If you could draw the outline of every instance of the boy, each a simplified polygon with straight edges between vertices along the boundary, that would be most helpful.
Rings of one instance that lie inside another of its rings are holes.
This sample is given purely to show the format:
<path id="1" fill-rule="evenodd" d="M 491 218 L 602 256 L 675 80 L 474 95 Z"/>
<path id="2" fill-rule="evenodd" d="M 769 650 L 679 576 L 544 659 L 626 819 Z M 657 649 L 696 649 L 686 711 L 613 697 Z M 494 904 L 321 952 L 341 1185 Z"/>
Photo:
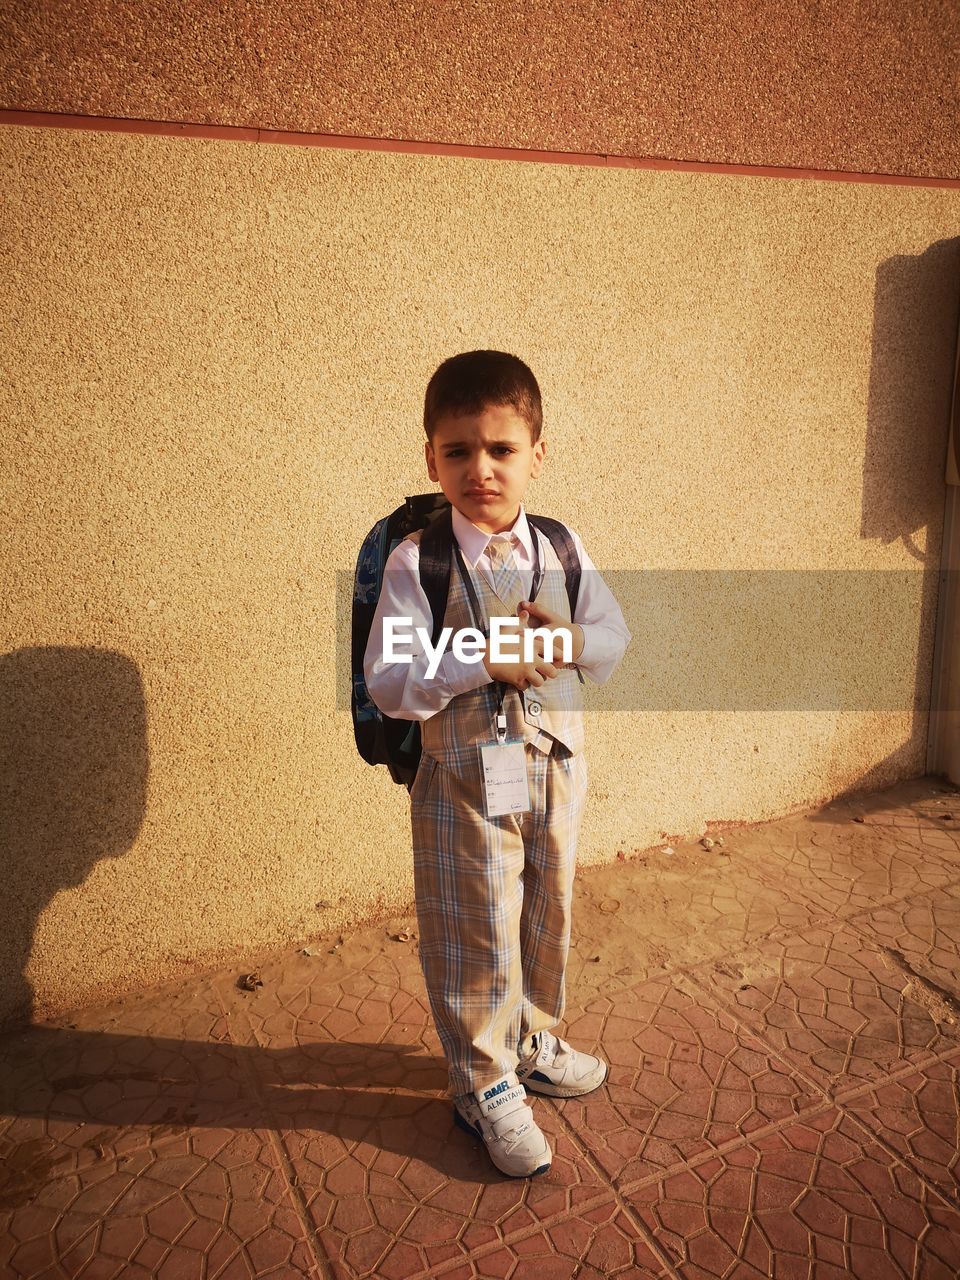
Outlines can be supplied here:
<path id="1" fill-rule="evenodd" d="M 433 1016 L 445 1051 L 457 1123 L 484 1141 L 494 1165 L 505 1174 L 525 1178 L 550 1168 L 551 1151 L 525 1100 L 525 1090 L 563 1098 L 587 1093 L 605 1082 L 608 1066 L 598 1058 L 573 1049 L 552 1033 L 562 1015 L 577 834 L 586 786 L 579 670 L 601 683 L 611 676 L 630 638 L 619 608 L 573 533 L 583 574 L 572 619 L 562 567 L 550 541 L 528 523 L 522 503 L 529 481 L 540 473 L 546 451 L 539 388 L 531 370 L 514 355 L 477 350 L 452 357 L 439 366 L 427 386 L 424 412 L 426 469 L 451 503 L 455 550 L 444 627 L 488 629 L 490 617 L 517 616 L 520 625 L 547 626 L 570 645 L 572 663 L 550 662 L 540 639 L 531 653 L 503 662 L 488 641 L 478 662 L 447 649 L 430 679 L 427 654 L 415 648 L 408 661 L 385 660 L 383 619 L 402 618 L 431 634 L 430 608 L 419 581 L 419 534 L 406 539 L 390 554 L 365 656 L 364 671 L 369 694 L 387 716 L 421 721 L 423 755 L 411 792 L 415 890 L 422 965 Z M 529 599 L 537 565 L 545 571 L 535 602 Z"/>

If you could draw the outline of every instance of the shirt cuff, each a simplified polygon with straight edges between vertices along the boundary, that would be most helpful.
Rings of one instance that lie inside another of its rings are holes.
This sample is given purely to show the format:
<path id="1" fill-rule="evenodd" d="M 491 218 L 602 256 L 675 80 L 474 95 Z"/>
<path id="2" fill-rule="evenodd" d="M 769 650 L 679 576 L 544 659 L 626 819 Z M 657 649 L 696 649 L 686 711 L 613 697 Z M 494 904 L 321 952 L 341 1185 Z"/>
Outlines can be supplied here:
<path id="1" fill-rule="evenodd" d="M 574 665 L 588 669 L 602 658 L 602 654 L 598 655 L 596 651 L 597 647 L 597 638 L 593 628 L 587 625 L 580 624 L 583 638 L 583 645 L 580 653 Z"/>
<path id="2" fill-rule="evenodd" d="M 493 682 L 482 661 L 469 663 L 457 658 L 451 651 L 442 656 L 435 679 L 444 687 L 451 697 L 479 688 Z"/>

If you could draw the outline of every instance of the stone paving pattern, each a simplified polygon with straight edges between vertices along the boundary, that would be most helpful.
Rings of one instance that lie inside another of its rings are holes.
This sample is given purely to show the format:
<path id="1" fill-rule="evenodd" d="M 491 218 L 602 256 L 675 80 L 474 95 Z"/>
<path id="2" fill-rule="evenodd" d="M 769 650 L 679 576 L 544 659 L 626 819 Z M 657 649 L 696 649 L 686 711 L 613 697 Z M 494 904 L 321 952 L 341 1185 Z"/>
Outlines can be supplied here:
<path id="1" fill-rule="evenodd" d="M 609 1082 L 587 1098 L 533 1103 L 556 1154 L 549 1174 L 530 1181 L 503 1179 L 474 1140 L 453 1126 L 441 1053 L 430 1022 L 410 918 L 262 960 L 259 988 L 240 990 L 237 969 L 6 1034 L 0 1043 L 0 1277 L 46 1280 L 231 1280 L 235 1277 L 529 1278 L 604 1277 L 957 1280 L 960 1269 L 960 792 L 930 777 L 765 826 L 729 830 L 713 864 L 692 841 L 658 866 L 655 895 L 646 857 L 583 872 L 578 882 L 579 931 L 572 956 L 567 1035 L 611 1061 Z M 591 911 L 621 920 L 596 956 Z"/>

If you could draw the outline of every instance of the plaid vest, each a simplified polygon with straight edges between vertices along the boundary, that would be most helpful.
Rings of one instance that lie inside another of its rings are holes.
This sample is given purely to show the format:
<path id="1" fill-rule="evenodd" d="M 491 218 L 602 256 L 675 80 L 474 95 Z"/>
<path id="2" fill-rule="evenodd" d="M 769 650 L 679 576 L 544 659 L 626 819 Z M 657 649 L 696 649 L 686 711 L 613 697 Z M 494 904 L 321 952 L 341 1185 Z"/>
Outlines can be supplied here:
<path id="1" fill-rule="evenodd" d="M 547 754 L 557 740 L 574 755 L 584 748 L 581 679 L 575 666 L 561 666 L 557 676 L 523 692 L 505 685 L 503 709 L 507 717 L 507 738 L 519 738 Z M 453 771 L 478 766 L 478 744 L 496 741 L 497 683 L 489 683 L 454 697 L 443 709 L 421 723 L 422 750 Z M 455 558 L 451 568 L 448 600 L 443 624 L 456 630 L 479 625 L 485 629 L 491 616 L 506 616 L 507 608 L 488 584 L 486 578 L 467 563 L 466 567 L 485 617 L 475 620 L 469 597 Z M 571 621 L 563 568 L 548 539 L 532 528 L 530 533 L 537 538 L 544 574 L 537 601 L 566 620 Z"/>

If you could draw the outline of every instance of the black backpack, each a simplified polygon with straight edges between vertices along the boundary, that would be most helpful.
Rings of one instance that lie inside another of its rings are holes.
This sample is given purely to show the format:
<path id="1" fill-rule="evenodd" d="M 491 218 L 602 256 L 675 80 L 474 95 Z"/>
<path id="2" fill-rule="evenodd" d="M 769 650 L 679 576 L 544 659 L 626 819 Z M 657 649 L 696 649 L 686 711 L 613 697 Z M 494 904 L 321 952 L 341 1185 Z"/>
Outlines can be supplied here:
<path id="1" fill-rule="evenodd" d="M 362 543 L 355 572 L 352 614 L 352 686 L 351 703 L 356 743 L 361 756 L 370 764 L 386 764 L 394 781 L 411 788 L 421 757 L 420 721 L 394 719 L 381 713 L 370 697 L 363 676 L 363 660 L 388 557 L 395 546 L 412 532 L 422 530 L 420 545 L 420 581 L 430 605 L 433 623 L 432 644 L 436 644 L 443 626 L 454 554 L 451 506 L 443 494 L 424 494 L 406 498 L 404 503 L 374 525 Z M 563 568 L 571 618 L 575 612 L 582 570 L 572 537 L 565 526 L 552 518 L 527 514 L 528 523 L 548 538 Z"/>

